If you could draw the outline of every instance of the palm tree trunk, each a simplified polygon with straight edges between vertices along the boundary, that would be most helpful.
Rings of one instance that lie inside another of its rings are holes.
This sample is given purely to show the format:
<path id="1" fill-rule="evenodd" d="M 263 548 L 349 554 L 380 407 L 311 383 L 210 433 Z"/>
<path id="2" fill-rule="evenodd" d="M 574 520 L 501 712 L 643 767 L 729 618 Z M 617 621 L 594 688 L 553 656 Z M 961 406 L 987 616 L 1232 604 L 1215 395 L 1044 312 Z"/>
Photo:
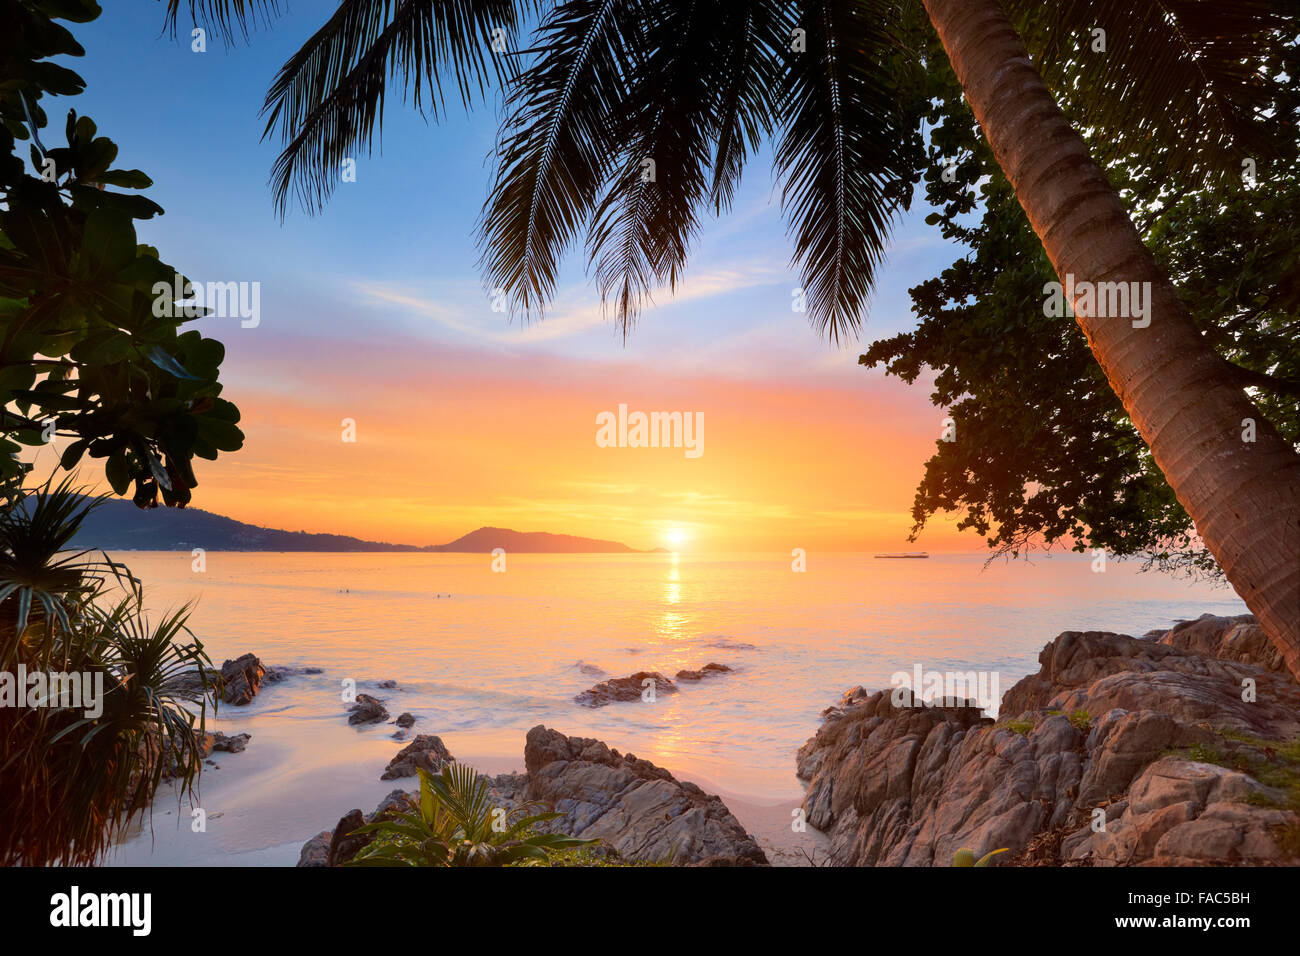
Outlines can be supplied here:
<path id="1" fill-rule="evenodd" d="M 1300 680 L 1300 456 L 1283 440 L 1229 375 L 1225 364 L 1201 337 L 1172 284 L 1145 247 L 1121 201 L 1046 88 L 1015 29 L 996 0 L 922 0 L 979 123 L 1064 286 L 1103 282 L 1149 283 L 1149 326 L 1137 328 L 1129 317 L 1105 317 L 1076 298 L 1075 316 L 1108 380 L 1204 542 L 1294 674 Z M 1255 422 L 1255 442 L 1243 440 L 1247 418 Z"/>

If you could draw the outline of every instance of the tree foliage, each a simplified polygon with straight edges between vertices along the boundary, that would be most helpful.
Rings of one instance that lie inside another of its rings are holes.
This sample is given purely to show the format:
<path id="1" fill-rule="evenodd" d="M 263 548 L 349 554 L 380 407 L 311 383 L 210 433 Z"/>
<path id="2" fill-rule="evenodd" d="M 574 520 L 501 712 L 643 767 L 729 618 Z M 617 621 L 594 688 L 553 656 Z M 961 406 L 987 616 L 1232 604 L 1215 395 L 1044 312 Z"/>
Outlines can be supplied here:
<path id="1" fill-rule="evenodd" d="M 67 145 L 55 145 L 47 124 L 46 97 L 78 95 L 85 85 L 78 75 L 50 58 L 83 55 L 83 50 L 61 20 L 82 24 L 101 12 L 94 0 L 15 0 L 0 7 L 0 295 L 0 479 L 12 489 L 24 474 L 23 447 L 44 446 L 57 437 L 68 439 L 61 455 L 61 466 L 71 470 L 85 457 L 102 460 L 107 481 L 118 495 L 132 490 L 138 506 L 186 505 L 197 483 L 192 458 L 213 459 L 242 445 L 238 408 L 221 396 L 219 369 L 225 353 L 222 343 L 182 327 L 207 310 L 175 305 L 190 294 L 189 281 L 160 259 L 157 249 L 138 241 L 135 224 L 163 211 L 140 192 L 152 183 L 141 170 L 114 167 L 119 148 L 89 118 L 69 109 L 61 132 Z"/>
<path id="2" fill-rule="evenodd" d="M 938 275 L 910 289 L 918 324 L 913 331 L 872 343 L 860 361 L 911 382 L 933 375 L 932 400 L 954 420 L 956 441 L 938 441 L 913 501 L 914 537 L 935 513 L 960 512 L 959 527 L 972 529 L 998 551 L 1014 553 L 1037 544 L 1104 549 L 1115 555 L 1144 555 L 1156 567 L 1216 574 L 1218 570 L 1090 353 L 1087 342 L 1072 318 L 1045 315 L 1045 286 L 1057 277 L 978 129 L 950 71 L 932 70 L 927 199 L 940 210 L 929 217 L 945 238 L 964 244 L 969 250 Z M 1300 249 L 1296 225 L 1300 202 L 1300 162 L 1296 155 L 1300 57 L 1295 46 L 1279 37 L 1265 57 L 1255 56 L 1256 70 L 1270 82 L 1249 132 L 1260 158 L 1219 177 L 1176 174 L 1170 148 L 1137 152 L 1101 129 L 1089 133 L 1089 144 L 1142 226 L 1146 243 L 1175 283 L 1202 331 L 1272 423 L 1291 441 L 1300 440 L 1300 348 Z M 1060 94 L 1067 111 L 1091 102 L 1082 90 Z"/>

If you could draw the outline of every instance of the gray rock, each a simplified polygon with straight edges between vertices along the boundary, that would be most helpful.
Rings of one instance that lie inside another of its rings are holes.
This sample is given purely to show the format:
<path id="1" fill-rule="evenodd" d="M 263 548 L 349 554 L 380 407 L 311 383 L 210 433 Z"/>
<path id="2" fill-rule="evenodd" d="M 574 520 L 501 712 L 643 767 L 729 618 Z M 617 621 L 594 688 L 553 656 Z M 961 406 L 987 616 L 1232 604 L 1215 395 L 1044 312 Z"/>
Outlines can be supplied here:
<path id="1" fill-rule="evenodd" d="M 408 712 L 404 712 L 396 718 L 395 723 L 399 728 L 410 728 L 414 723 L 416 718 Z"/>
<path id="2" fill-rule="evenodd" d="M 243 752 L 252 735 L 245 733 L 228 736 L 218 732 L 206 735 L 210 740 L 211 751 L 221 751 L 233 753 Z"/>
<path id="3" fill-rule="evenodd" d="M 766 856 L 718 797 L 707 794 L 694 784 L 678 781 L 671 773 L 635 756 L 623 755 L 594 739 L 571 737 L 540 725 L 528 732 L 525 750 L 526 780 L 524 797 L 562 814 L 547 825 L 551 830 L 585 838 L 600 838 L 624 859 L 692 864 L 714 857 L 723 857 L 747 865 L 767 864 Z"/>
<path id="4" fill-rule="evenodd" d="M 561 817 L 540 824 L 540 829 L 603 840 L 596 851 L 612 859 L 672 862 L 689 865 L 765 865 L 766 855 L 718 798 L 633 755 L 621 755 L 595 739 L 573 738 L 538 725 L 529 732 L 525 750 L 526 774 L 504 774 L 486 779 L 493 807 L 537 813 L 539 806 L 559 812 Z M 336 865 L 349 859 L 369 840 L 347 835 L 361 825 L 360 810 L 352 810 L 332 831 L 324 831 L 307 842 L 300 852 L 299 866 Z M 411 761 L 428 760 L 431 768 L 439 761 L 453 759 L 437 737 L 423 736 L 403 751 Z M 414 796 L 397 789 L 363 822 L 370 822 L 413 805 Z"/>
<path id="5" fill-rule="evenodd" d="M 367 694 L 358 694 L 355 702 L 349 708 L 348 724 L 354 725 L 374 723 L 387 720 L 390 715 L 379 700 Z"/>
<path id="6" fill-rule="evenodd" d="M 994 860 L 1032 865 L 1268 862 L 1300 863 L 1274 836 L 1280 825 L 1300 826 L 1300 818 L 1282 808 L 1286 802 L 1246 773 L 1163 755 L 1199 746 L 1228 753 L 1228 760 L 1267 761 L 1275 751 L 1240 741 L 1240 735 L 1267 740 L 1292 739 L 1300 732 L 1300 689 L 1287 673 L 1264 669 L 1243 659 L 1265 651 L 1240 629 L 1255 625 L 1240 619 L 1203 617 L 1192 627 L 1174 628 L 1189 646 L 1217 649 L 1228 658 L 1186 650 L 1171 642 L 1098 632 L 1066 632 L 1043 649 L 1039 672 L 1021 680 L 1002 698 L 1003 723 L 995 724 L 973 708 L 895 707 L 887 690 L 864 697 L 856 687 L 825 714 L 826 722 L 797 753 L 796 771 L 809 784 L 804 806 L 810 824 L 829 833 L 831 861 L 842 865 L 949 865 L 956 849 L 967 846 L 979 854 L 1007 846 L 1012 852 Z M 1249 704 L 1242 700 L 1243 680 L 1254 680 L 1259 698 Z M 1095 810 L 1104 809 L 1107 830 L 1094 834 L 1091 824 Z M 1013 732 L 1006 717 L 1031 726 L 1027 733 Z M 1086 732 L 1066 717 L 1086 713 Z"/>
<path id="7" fill-rule="evenodd" d="M 374 839 L 373 834 L 353 834 L 362 825 L 390 818 L 396 814 L 411 809 L 412 798 L 402 790 L 394 790 L 387 795 L 373 813 L 364 816 L 359 808 L 351 810 L 341 819 L 333 830 L 323 831 L 306 842 L 300 852 L 298 867 L 315 867 L 338 866 L 353 859 L 357 853 Z"/>
<path id="8" fill-rule="evenodd" d="M 423 769 L 431 773 L 438 773 L 447 765 L 455 760 L 438 736 L 421 734 L 396 754 L 388 764 L 380 779 L 385 780 L 417 776 L 417 769 Z"/>
<path id="9" fill-rule="evenodd" d="M 705 678 L 730 672 L 734 669 L 726 665 L 711 662 L 698 670 L 679 670 L 676 675 L 676 681 L 696 682 Z"/>
<path id="10" fill-rule="evenodd" d="M 1159 641 L 1163 644 L 1221 659 L 1250 663 L 1278 673 L 1287 673 L 1287 667 L 1281 653 L 1267 637 L 1251 614 L 1229 617 L 1206 614 L 1193 621 L 1183 621 L 1161 635 Z"/>
<path id="11" fill-rule="evenodd" d="M 238 706 L 247 704 L 256 696 L 262 685 L 266 670 L 258 658 L 250 653 L 233 660 L 225 661 L 220 670 L 221 699 L 227 703 Z"/>
<path id="12" fill-rule="evenodd" d="M 574 700 L 580 705 L 595 708 L 618 702 L 640 701 L 645 687 L 644 682 L 648 680 L 653 681 L 656 696 L 677 693 L 677 688 L 671 680 L 658 672 L 648 672 L 642 671 L 623 678 L 614 678 L 598 683 L 591 688 L 575 696 Z"/>

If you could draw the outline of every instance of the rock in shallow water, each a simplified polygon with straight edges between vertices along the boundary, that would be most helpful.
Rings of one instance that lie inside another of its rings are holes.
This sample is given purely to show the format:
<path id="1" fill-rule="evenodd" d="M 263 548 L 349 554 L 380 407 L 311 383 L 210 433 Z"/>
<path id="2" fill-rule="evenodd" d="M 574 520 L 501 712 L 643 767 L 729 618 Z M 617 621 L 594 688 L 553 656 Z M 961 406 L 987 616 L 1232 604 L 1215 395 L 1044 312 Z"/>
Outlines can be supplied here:
<path id="1" fill-rule="evenodd" d="M 733 667 L 711 662 L 698 670 L 680 669 L 675 676 L 677 681 L 696 682 L 708 677 L 715 676 L 733 671 Z"/>
<path id="2" fill-rule="evenodd" d="M 358 694 L 355 702 L 349 708 L 348 724 L 355 725 L 373 723 L 388 720 L 389 714 L 378 699 L 366 694 Z"/>
<path id="3" fill-rule="evenodd" d="M 256 696 L 262 685 L 266 670 L 256 655 L 249 653 L 236 659 L 224 661 L 220 671 L 221 687 L 221 700 L 234 705 L 246 705 Z"/>
<path id="4" fill-rule="evenodd" d="M 672 680 L 657 672 L 646 672 L 642 671 L 623 678 L 614 678 L 599 683 L 575 696 L 574 701 L 581 705 L 594 708 L 603 706 L 616 702 L 626 702 L 642 700 L 644 692 L 653 684 L 656 696 L 677 693 L 678 690 Z"/>

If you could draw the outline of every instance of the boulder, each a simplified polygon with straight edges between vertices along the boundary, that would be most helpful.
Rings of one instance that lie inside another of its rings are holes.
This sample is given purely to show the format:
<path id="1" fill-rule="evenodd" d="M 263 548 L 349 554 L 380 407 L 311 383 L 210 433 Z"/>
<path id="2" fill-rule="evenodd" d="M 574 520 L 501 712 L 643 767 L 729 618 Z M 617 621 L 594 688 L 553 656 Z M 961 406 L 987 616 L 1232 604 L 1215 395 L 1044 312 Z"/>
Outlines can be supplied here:
<path id="1" fill-rule="evenodd" d="M 706 793 L 694 784 L 677 780 L 671 773 L 631 754 L 623 755 L 595 739 L 571 737 L 540 725 L 528 732 L 525 749 L 526 781 L 522 792 L 525 799 L 562 814 L 546 826 L 553 831 L 585 838 L 600 838 L 627 860 L 690 864 L 721 856 L 745 865 L 766 865 L 765 854 L 718 797 Z M 508 803 L 512 796 L 496 788 L 497 797 Z"/>
<path id="2" fill-rule="evenodd" d="M 374 834 L 353 834 L 355 830 L 365 824 L 389 818 L 397 813 L 406 811 L 412 806 L 411 798 L 401 790 L 391 791 L 371 814 L 363 815 L 361 809 L 353 809 L 343 816 L 333 830 L 323 831 L 306 842 L 300 852 L 298 867 L 314 867 L 339 866 L 353 859 L 357 853 L 374 839 Z"/>
<path id="3" fill-rule="evenodd" d="M 248 742 L 251 738 L 251 734 L 245 733 L 228 736 L 219 732 L 204 735 L 207 739 L 205 746 L 205 758 L 212 752 L 220 751 L 234 753 L 243 752 Z"/>
<path id="4" fill-rule="evenodd" d="M 1227 617 L 1206 614 L 1193 621 L 1183 621 L 1161 635 L 1159 641 L 1163 644 L 1220 659 L 1250 663 L 1278 673 L 1288 673 L 1283 655 L 1268 639 L 1251 614 Z"/>
<path id="5" fill-rule="evenodd" d="M 1300 736 L 1300 687 L 1285 673 L 1255 665 L 1241 649 L 1252 643 L 1229 634 L 1253 623 L 1231 618 L 1201 618 L 1189 635 L 1167 642 L 1176 630 L 1147 641 L 1105 632 L 1065 632 L 1043 649 L 1039 671 L 1021 680 L 1003 696 L 999 723 L 987 719 L 975 707 L 914 707 L 906 694 L 897 706 L 888 690 L 870 694 L 856 687 L 824 713 L 825 723 L 797 753 L 796 772 L 809 784 L 804 804 L 810 825 L 829 832 L 831 862 L 842 865 L 949 865 L 955 850 L 968 846 L 978 855 L 1004 846 L 1013 852 L 994 858 L 995 865 L 1139 865 L 1169 863 L 1298 863 L 1295 841 L 1276 838 L 1300 825 L 1286 795 L 1265 786 L 1251 774 L 1283 771 L 1282 742 Z M 1179 641 L 1226 654 L 1221 658 L 1177 646 Z M 1214 757 L 1208 764 L 1191 758 L 1198 754 Z M 1106 828 L 1094 830 L 1100 809 Z M 1242 688 L 1255 688 L 1254 701 Z"/>
<path id="6" fill-rule="evenodd" d="M 734 669 L 726 665 L 711 662 L 698 670 L 679 670 L 676 675 L 676 681 L 696 682 L 705 678 L 730 672 Z"/>
<path id="7" fill-rule="evenodd" d="M 438 773 L 447 765 L 455 760 L 438 736 L 421 734 L 396 754 L 388 764 L 380 779 L 385 780 L 417 776 L 417 769 L 423 769 L 431 773 Z"/>
<path id="8" fill-rule="evenodd" d="M 396 718 L 395 723 L 399 728 L 410 728 L 414 723 L 416 718 L 408 712 L 404 712 Z"/>
<path id="9" fill-rule="evenodd" d="M 560 817 L 540 824 L 538 829 L 603 840 L 592 852 L 612 860 L 668 862 L 685 865 L 766 865 L 765 854 L 720 800 L 649 762 L 614 750 L 597 740 L 569 737 L 539 725 L 529 732 L 525 749 L 526 774 L 512 773 L 486 778 L 492 807 L 536 813 L 542 808 L 556 810 Z M 414 796 L 397 789 L 367 818 L 354 809 L 331 831 L 323 831 L 303 845 L 298 866 L 337 865 L 351 858 L 369 839 L 347 835 L 358 826 L 414 804 Z M 414 761 L 429 755 L 451 761 L 439 738 L 422 736 L 414 743 L 425 742 L 410 758 Z"/>
<path id="10" fill-rule="evenodd" d="M 1279 843 L 1279 834 L 1296 827 L 1296 814 L 1281 809 L 1287 794 L 1265 786 L 1246 773 L 1170 755 L 1150 764 L 1132 785 L 1124 810 L 1115 820 L 1108 817 L 1104 831 L 1084 827 L 1066 839 L 1062 849 L 1069 860 L 1084 860 L 1100 866 L 1272 865 L 1298 862 L 1293 847 L 1289 853 Z"/>
<path id="11" fill-rule="evenodd" d="M 617 702 L 637 701 L 642 699 L 643 692 L 647 689 L 646 681 L 652 681 L 656 696 L 677 693 L 677 688 L 672 680 L 657 672 L 648 672 L 642 671 L 623 678 L 615 678 L 603 681 L 575 696 L 574 701 L 581 705 L 594 708 Z"/>
<path id="12" fill-rule="evenodd" d="M 349 708 L 348 724 L 353 725 L 368 724 L 387 720 L 389 716 L 381 701 L 369 695 L 363 693 L 357 695 L 356 700 Z"/>
<path id="13" fill-rule="evenodd" d="M 221 699 L 227 703 L 239 706 L 248 704 L 258 693 L 262 685 L 266 670 L 258 658 L 251 652 L 233 660 L 226 660 L 220 670 Z"/>

